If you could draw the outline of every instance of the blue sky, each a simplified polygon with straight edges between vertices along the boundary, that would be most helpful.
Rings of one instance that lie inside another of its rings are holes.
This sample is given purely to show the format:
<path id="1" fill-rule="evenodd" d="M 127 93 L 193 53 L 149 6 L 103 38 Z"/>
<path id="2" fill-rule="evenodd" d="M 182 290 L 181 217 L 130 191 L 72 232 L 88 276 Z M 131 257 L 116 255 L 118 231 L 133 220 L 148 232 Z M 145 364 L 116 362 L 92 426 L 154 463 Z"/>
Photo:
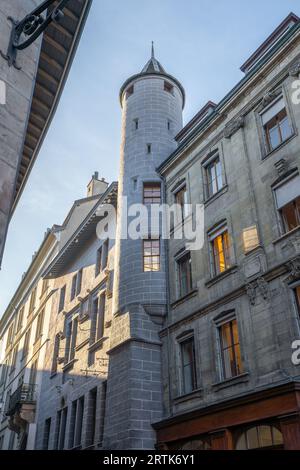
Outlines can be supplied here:
<path id="1" fill-rule="evenodd" d="M 298 0 L 254 0 L 247 2 L 232 0 L 149 0 L 94 0 L 85 31 L 55 118 L 10 225 L 0 277 L 0 317 L 31 261 L 32 255 L 39 247 L 46 229 L 54 224 L 62 223 L 74 200 L 86 196 L 86 186 L 95 170 L 109 182 L 118 178 L 121 114 L 118 98 L 120 86 L 131 75 L 140 71 L 149 58 L 151 41 L 155 42 L 156 56 L 168 72 L 180 80 L 186 90 L 187 100 L 184 115 L 185 124 L 209 99 L 218 102 L 242 77 L 239 67 L 291 10 L 300 16 L 300 8 Z"/>

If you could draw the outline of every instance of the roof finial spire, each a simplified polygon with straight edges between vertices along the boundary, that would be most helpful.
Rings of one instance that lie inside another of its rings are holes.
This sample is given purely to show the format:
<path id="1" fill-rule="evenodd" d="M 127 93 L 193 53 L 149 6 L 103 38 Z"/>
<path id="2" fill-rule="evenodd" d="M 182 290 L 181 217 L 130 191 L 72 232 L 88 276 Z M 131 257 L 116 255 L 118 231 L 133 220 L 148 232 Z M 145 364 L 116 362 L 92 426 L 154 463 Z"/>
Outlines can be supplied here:
<path id="1" fill-rule="evenodd" d="M 154 52 L 154 41 L 152 41 L 151 52 L 151 58 L 154 58 L 155 57 Z"/>

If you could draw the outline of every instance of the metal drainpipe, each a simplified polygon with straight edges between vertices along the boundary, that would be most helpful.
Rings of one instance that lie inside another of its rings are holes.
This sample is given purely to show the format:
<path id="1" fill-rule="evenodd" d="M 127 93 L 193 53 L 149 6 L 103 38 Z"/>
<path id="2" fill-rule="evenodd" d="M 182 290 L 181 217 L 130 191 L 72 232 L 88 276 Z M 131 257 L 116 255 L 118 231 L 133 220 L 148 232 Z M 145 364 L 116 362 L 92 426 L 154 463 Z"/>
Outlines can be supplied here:
<path id="1" fill-rule="evenodd" d="M 169 326 L 170 302 L 169 274 L 169 248 L 168 239 L 164 239 L 165 251 L 165 265 L 166 279 L 167 315 L 167 356 L 168 378 L 168 384 L 169 406 L 169 416 L 173 415 L 172 399 L 171 388 L 170 365 L 170 330 Z M 162 202 L 166 203 L 166 180 L 164 176 L 161 176 L 163 183 L 163 187 L 164 201 Z M 164 219 L 163 222 L 164 224 Z"/>

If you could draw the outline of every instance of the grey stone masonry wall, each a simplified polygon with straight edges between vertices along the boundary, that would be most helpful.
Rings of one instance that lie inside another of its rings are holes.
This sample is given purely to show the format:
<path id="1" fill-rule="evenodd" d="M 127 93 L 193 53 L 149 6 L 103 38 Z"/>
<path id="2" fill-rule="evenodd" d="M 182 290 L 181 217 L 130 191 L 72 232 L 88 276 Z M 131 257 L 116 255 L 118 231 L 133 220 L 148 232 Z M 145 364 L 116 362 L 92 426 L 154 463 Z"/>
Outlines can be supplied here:
<path id="1" fill-rule="evenodd" d="M 125 90 L 122 99 L 122 140 L 118 203 L 118 222 L 117 227 L 113 317 L 110 345 L 110 360 L 107 389 L 108 397 L 104 441 L 104 447 L 111 449 L 153 449 L 156 439 L 151 423 L 162 417 L 161 345 L 158 334 L 166 311 L 166 283 L 164 243 L 160 240 L 161 254 L 160 270 L 156 272 L 143 272 L 143 238 L 148 238 L 149 231 L 142 232 L 142 239 L 134 240 L 128 238 L 122 239 L 122 232 L 130 218 L 126 215 L 124 197 L 127 197 L 127 208 L 136 203 L 143 204 L 143 184 L 147 182 L 161 182 L 155 168 L 177 147 L 174 137 L 182 127 L 182 117 L 183 95 L 177 84 L 167 77 L 153 74 L 145 75 L 141 74 L 133 79 L 127 86 L 134 86 L 134 92 L 127 99 Z M 172 83 L 174 87 L 171 93 L 164 89 L 164 80 Z M 151 153 L 146 147 L 151 143 Z M 160 236 L 159 229 L 154 235 Z"/>
<path id="2" fill-rule="evenodd" d="M 168 202 L 172 202 L 172 189 L 177 181 L 186 180 L 190 202 L 204 204 L 204 248 L 191 252 L 193 291 L 184 298 L 178 298 L 178 281 L 175 264 L 176 254 L 185 247 L 185 240 L 170 240 L 169 247 L 170 291 L 171 295 L 170 315 L 160 336 L 163 342 L 163 363 L 171 365 L 164 369 L 164 389 L 165 417 L 204 408 L 231 398 L 236 398 L 286 382 L 299 380 L 300 368 L 292 363 L 292 342 L 300 337 L 299 315 L 293 290 L 300 285 L 299 268 L 300 241 L 298 227 L 284 234 L 274 194 L 274 184 L 279 181 L 284 182 L 291 174 L 296 175 L 300 170 L 299 148 L 300 107 L 292 99 L 293 90 L 292 83 L 297 77 L 291 73 L 292 66 L 299 64 L 300 52 L 300 36 L 298 32 L 292 43 L 271 60 L 264 70 L 258 70 L 254 78 L 244 85 L 243 91 L 236 93 L 230 105 L 224 105 L 213 124 L 195 136 L 194 141 L 183 148 L 170 170 L 163 171 L 166 181 Z M 267 152 L 260 117 L 263 100 L 274 91 L 284 99 L 292 132 L 288 139 L 271 152 Z M 219 336 L 216 319 L 222 318 L 227 312 L 234 312 L 237 320 L 243 367 L 243 373 L 229 380 L 222 379 Z M 231 250 L 231 268 L 218 276 L 213 273 L 208 235 L 211 229 L 224 222 L 228 230 Z M 194 335 L 197 389 L 189 395 L 183 396 L 180 343 L 178 338 L 184 337 L 186 332 Z M 222 165 L 223 188 L 212 197 L 207 197 L 205 166 L 211 152 L 218 154 Z M 243 230 L 254 225 L 257 229 L 258 243 L 250 252 L 246 251 L 243 242 Z M 242 121 L 228 137 L 225 131 L 242 117 Z M 284 167 L 282 173 L 277 170 L 281 163 Z"/>

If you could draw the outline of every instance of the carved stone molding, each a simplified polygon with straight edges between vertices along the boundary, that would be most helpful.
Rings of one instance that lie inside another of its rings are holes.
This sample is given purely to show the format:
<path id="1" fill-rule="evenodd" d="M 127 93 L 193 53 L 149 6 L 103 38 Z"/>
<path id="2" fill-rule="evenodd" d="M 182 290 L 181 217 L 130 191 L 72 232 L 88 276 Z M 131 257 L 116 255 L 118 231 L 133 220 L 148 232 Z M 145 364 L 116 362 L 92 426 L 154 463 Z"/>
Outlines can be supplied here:
<path id="1" fill-rule="evenodd" d="M 293 77 L 299 77 L 300 71 L 300 61 L 293 63 L 292 65 L 289 69 L 289 75 Z"/>
<path id="2" fill-rule="evenodd" d="M 264 300 L 270 299 L 269 298 L 269 285 L 267 281 L 262 277 L 260 277 L 257 281 L 257 285 L 258 289 Z"/>
<path id="3" fill-rule="evenodd" d="M 245 120 L 244 116 L 241 116 L 231 122 L 225 126 L 224 133 L 225 138 L 229 139 L 231 136 L 241 128 L 243 128 L 245 124 Z"/>
<path id="4" fill-rule="evenodd" d="M 267 92 L 263 97 L 259 107 L 258 108 L 258 112 L 260 112 L 269 104 L 278 96 L 282 93 L 282 92 L 281 88 L 276 90 Z"/>
<path id="5" fill-rule="evenodd" d="M 250 302 L 251 305 L 255 305 L 256 299 L 256 292 L 255 285 L 251 283 L 248 283 L 246 286 L 246 292 L 249 298 Z"/>
<path id="6" fill-rule="evenodd" d="M 257 295 L 257 290 L 264 300 L 270 300 L 270 291 L 268 282 L 262 277 L 261 277 L 254 281 L 246 285 L 246 292 L 249 298 L 250 303 L 253 307 L 256 303 Z"/>
<path id="7" fill-rule="evenodd" d="M 283 176 L 288 170 L 288 161 L 286 159 L 282 158 L 279 161 L 274 164 L 275 167 L 279 176 Z"/>
<path id="8" fill-rule="evenodd" d="M 286 263 L 286 268 L 287 268 L 289 273 L 289 277 L 292 279 L 290 280 L 297 279 L 300 277 L 300 256 L 297 256 L 297 257 L 290 261 Z"/>

